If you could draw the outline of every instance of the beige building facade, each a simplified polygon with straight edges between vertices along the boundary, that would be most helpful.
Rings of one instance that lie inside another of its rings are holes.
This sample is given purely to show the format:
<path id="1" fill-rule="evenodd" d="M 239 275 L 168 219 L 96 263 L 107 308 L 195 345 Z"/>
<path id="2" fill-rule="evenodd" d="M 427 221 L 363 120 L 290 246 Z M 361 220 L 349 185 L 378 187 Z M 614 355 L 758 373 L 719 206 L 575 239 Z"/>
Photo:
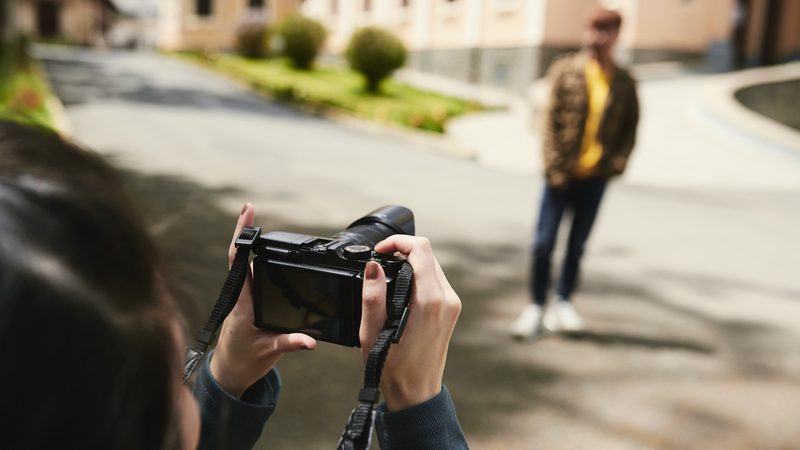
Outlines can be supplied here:
<path id="1" fill-rule="evenodd" d="M 112 2 L 108 0 L 13 0 L 12 11 L 16 30 L 35 37 L 53 39 L 61 39 L 80 44 L 91 45 L 103 44 L 105 40 L 105 35 L 109 30 L 118 11 Z"/>
<path id="2" fill-rule="evenodd" d="M 158 36 L 157 41 L 159 47 L 170 50 L 221 49 L 233 49 L 238 28 L 246 22 L 262 22 L 269 25 L 277 23 L 289 14 L 298 10 L 303 0 L 159 0 Z"/>
<path id="3" fill-rule="evenodd" d="M 544 74 L 555 55 L 581 48 L 586 19 L 590 13 L 601 6 L 619 10 L 624 17 L 618 55 L 624 63 L 634 63 L 691 58 L 705 59 L 711 66 L 722 69 L 729 68 L 733 53 L 733 35 L 743 4 L 748 21 L 758 21 L 748 9 L 780 0 L 547 0 L 306 0 L 302 7 L 303 12 L 323 22 L 331 33 L 325 47 L 328 53 L 341 54 L 353 31 L 360 26 L 375 25 L 389 29 L 402 39 L 410 51 L 409 67 L 476 83 L 486 83 L 522 90 L 534 79 Z M 782 19 L 795 25 L 785 29 L 788 34 L 800 29 L 800 14 L 791 19 Z M 800 1 L 784 0 L 786 11 L 797 9 Z"/>

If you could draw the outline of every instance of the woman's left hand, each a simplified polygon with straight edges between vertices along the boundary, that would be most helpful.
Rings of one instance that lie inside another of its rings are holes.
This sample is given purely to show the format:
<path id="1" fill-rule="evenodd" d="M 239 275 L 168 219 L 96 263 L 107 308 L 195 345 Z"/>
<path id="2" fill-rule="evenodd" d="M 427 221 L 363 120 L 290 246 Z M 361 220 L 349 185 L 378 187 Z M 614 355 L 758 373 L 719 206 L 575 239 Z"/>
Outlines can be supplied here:
<path id="1" fill-rule="evenodd" d="M 224 390 L 238 398 L 251 386 L 266 375 L 275 365 L 282 354 L 304 350 L 313 350 L 316 346 L 316 340 L 302 333 L 283 334 L 266 331 L 255 326 L 252 293 L 252 270 L 248 270 L 247 278 L 235 307 L 222 325 L 216 349 L 210 362 L 211 373 Z M 242 208 L 229 249 L 228 262 L 230 268 L 236 253 L 235 241 L 242 229 L 254 224 L 255 212 L 253 206 L 248 203 Z"/>

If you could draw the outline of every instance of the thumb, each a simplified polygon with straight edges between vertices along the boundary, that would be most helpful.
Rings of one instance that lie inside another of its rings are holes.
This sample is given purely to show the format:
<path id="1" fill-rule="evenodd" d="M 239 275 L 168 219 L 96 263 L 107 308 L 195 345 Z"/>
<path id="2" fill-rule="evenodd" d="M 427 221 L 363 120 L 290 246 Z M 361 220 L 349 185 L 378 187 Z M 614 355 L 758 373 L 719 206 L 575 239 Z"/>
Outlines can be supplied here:
<path id="1" fill-rule="evenodd" d="M 304 350 L 312 350 L 316 348 L 316 341 L 309 336 L 301 333 L 292 333 L 290 334 L 279 334 L 275 342 L 275 348 L 280 354 L 285 353 L 296 352 Z"/>
<path id="2" fill-rule="evenodd" d="M 365 359 L 375 342 L 387 319 L 386 306 L 386 291 L 387 291 L 385 274 L 381 266 L 377 262 L 371 261 L 365 266 L 364 279 L 362 293 L 362 315 L 359 333 L 362 355 Z"/>

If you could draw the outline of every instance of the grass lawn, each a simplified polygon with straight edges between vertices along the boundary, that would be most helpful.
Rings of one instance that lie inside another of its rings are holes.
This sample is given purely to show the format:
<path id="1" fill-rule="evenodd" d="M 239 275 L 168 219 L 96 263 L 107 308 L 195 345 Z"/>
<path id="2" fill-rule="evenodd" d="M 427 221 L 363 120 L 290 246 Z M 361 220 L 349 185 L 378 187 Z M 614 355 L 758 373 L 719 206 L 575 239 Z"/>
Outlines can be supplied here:
<path id="1" fill-rule="evenodd" d="M 40 67 L 35 61 L 31 61 L 28 67 L 20 67 L 10 58 L 0 59 L 0 118 L 8 119 L 53 129 L 53 119 L 47 108 L 47 99 L 51 94 Z"/>
<path id="2" fill-rule="evenodd" d="M 332 108 L 346 111 L 359 117 L 439 133 L 444 132 L 447 121 L 453 117 L 485 108 L 480 104 L 421 90 L 390 80 L 384 81 L 381 94 L 371 94 L 364 91 L 364 82 L 360 75 L 348 69 L 319 65 L 312 71 L 295 70 L 286 59 L 252 60 L 233 55 L 224 54 L 208 56 L 185 53 L 181 55 L 245 82 L 258 91 L 279 100 L 299 104 L 317 112 Z"/>

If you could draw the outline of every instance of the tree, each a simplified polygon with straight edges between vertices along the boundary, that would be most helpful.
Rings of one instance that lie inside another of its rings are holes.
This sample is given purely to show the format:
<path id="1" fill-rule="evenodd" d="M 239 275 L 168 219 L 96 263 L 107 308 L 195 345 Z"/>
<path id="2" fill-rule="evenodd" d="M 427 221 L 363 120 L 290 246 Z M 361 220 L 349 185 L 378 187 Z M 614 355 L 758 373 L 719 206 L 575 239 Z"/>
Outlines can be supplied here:
<path id="1" fill-rule="evenodd" d="M 278 32 L 282 40 L 283 54 L 288 57 L 296 68 L 303 69 L 310 69 L 327 36 L 327 32 L 323 25 L 319 22 L 299 14 L 294 14 L 287 17 L 281 24 Z"/>
<path id="2" fill-rule="evenodd" d="M 366 81 L 366 89 L 370 92 L 379 92 L 381 82 L 396 70 L 403 66 L 406 60 L 407 52 L 401 41 L 388 31 L 375 27 L 366 27 L 358 30 L 353 34 L 346 51 L 346 58 L 351 67 L 362 74 Z"/>
<path id="3" fill-rule="evenodd" d="M 12 34 L 11 26 L 12 24 L 11 20 L 13 1 L 4 0 L 0 2 L 0 48 L 4 48 L 8 41 L 9 36 Z"/>

